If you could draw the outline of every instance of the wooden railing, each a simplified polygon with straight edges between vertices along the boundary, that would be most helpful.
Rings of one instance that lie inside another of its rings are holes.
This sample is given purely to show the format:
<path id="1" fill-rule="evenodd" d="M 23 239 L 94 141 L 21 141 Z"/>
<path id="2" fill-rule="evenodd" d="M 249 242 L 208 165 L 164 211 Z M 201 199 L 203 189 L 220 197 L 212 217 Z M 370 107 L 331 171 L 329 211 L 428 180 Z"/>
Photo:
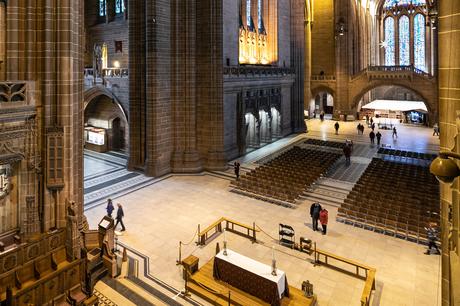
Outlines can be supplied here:
<path id="1" fill-rule="evenodd" d="M 346 258 L 339 256 L 323 250 L 316 249 L 314 253 L 315 259 L 315 263 L 321 263 L 321 256 L 324 256 L 324 263 L 327 265 L 331 265 L 328 261 L 329 258 L 354 266 L 356 270 L 355 274 L 359 277 L 364 277 L 360 273 L 361 270 L 364 271 L 366 280 L 365 284 L 361 298 L 361 306 L 369 306 L 370 304 L 371 294 L 374 289 L 375 291 L 375 279 L 376 269 Z"/>
<path id="2" fill-rule="evenodd" d="M 197 245 L 206 245 L 207 240 L 217 233 L 222 232 L 222 223 L 225 222 L 225 229 L 228 231 L 239 234 L 252 240 L 252 241 L 256 241 L 256 233 L 261 230 L 256 229 L 255 223 L 251 226 L 243 224 L 239 222 L 223 217 L 222 217 L 207 227 L 203 230 L 198 229 L 198 240 Z"/>

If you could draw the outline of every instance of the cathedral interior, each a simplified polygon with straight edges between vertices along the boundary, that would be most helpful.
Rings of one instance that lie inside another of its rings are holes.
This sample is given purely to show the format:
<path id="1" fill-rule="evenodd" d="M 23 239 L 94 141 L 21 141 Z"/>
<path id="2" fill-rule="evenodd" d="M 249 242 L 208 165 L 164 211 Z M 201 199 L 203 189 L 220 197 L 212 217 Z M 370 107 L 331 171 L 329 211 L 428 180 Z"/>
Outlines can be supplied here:
<path id="1" fill-rule="evenodd" d="M 460 178 L 460 0 L 31 0 L 0 0 L 0 305 L 245 305 L 338 305 L 444 306 L 460 305 L 459 193 Z"/>

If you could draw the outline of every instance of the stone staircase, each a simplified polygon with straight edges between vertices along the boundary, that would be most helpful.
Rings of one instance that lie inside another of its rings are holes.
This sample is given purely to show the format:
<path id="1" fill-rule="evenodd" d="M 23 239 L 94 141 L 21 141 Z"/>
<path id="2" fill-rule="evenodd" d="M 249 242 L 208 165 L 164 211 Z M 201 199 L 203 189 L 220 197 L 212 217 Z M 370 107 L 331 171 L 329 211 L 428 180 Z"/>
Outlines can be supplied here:
<path id="1" fill-rule="evenodd" d="M 325 204 L 337 207 L 339 207 L 352 189 L 354 185 L 354 183 L 345 182 L 326 177 L 322 177 L 313 183 L 311 187 L 301 195 L 301 199 L 317 202 L 321 204 Z"/>

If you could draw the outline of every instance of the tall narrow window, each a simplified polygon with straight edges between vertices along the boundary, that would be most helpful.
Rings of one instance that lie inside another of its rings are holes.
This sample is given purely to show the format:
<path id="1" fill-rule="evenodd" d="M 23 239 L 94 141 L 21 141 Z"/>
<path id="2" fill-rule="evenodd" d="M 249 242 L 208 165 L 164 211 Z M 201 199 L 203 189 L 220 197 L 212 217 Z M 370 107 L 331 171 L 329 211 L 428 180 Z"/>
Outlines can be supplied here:
<path id="1" fill-rule="evenodd" d="M 410 36 L 409 17 L 405 15 L 400 17 L 399 22 L 399 65 L 406 66 L 406 65 L 410 65 Z"/>
<path id="2" fill-rule="evenodd" d="M 124 12 L 124 0 L 116 0 L 115 7 L 115 12 L 116 14 L 120 14 Z"/>
<path id="3" fill-rule="evenodd" d="M 421 14 L 417 14 L 414 18 L 414 63 L 416 68 L 425 71 L 426 69 L 425 46 L 425 17 Z"/>
<path id="4" fill-rule="evenodd" d="M 246 0 L 246 18 L 247 26 L 250 27 L 252 23 L 251 10 L 251 0 Z"/>
<path id="5" fill-rule="evenodd" d="M 384 22 L 385 42 L 385 65 L 390 66 L 396 65 L 395 64 L 395 25 L 394 18 L 390 17 L 387 17 Z"/>
<path id="6" fill-rule="evenodd" d="M 258 0 L 258 28 L 260 32 L 264 27 L 263 22 L 263 0 Z"/>
<path id="7" fill-rule="evenodd" d="M 99 0 L 99 16 L 106 16 L 106 0 Z"/>

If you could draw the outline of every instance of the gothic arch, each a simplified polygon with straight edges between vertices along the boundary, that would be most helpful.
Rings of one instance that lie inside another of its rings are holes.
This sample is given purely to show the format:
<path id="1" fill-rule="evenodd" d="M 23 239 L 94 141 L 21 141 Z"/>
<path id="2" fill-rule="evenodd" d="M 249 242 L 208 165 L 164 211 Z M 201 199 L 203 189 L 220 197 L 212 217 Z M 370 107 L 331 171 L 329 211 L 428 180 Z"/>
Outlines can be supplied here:
<path id="1" fill-rule="evenodd" d="M 84 92 L 84 104 L 83 111 L 85 111 L 90 102 L 94 100 L 96 98 L 100 96 L 105 96 L 112 100 L 117 106 L 120 110 L 124 117 L 124 119 L 128 124 L 129 122 L 127 113 L 120 102 L 117 98 L 111 91 L 104 87 L 102 87 L 96 86 L 98 87 L 93 87 L 89 89 Z"/>
<path id="2" fill-rule="evenodd" d="M 426 106 L 428 111 L 430 115 L 436 115 L 435 101 L 432 101 L 432 99 L 422 92 L 415 88 L 403 82 L 399 82 L 395 81 L 391 82 L 379 81 L 373 81 L 368 83 L 368 85 L 359 89 L 352 97 L 352 106 L 351 104 L 352 109 L 356 109 L 361 98 L 368 92 L 376 88 L 384 86 L 399 86 L 414 92 L 420 97 L 421 97 Z"/>

